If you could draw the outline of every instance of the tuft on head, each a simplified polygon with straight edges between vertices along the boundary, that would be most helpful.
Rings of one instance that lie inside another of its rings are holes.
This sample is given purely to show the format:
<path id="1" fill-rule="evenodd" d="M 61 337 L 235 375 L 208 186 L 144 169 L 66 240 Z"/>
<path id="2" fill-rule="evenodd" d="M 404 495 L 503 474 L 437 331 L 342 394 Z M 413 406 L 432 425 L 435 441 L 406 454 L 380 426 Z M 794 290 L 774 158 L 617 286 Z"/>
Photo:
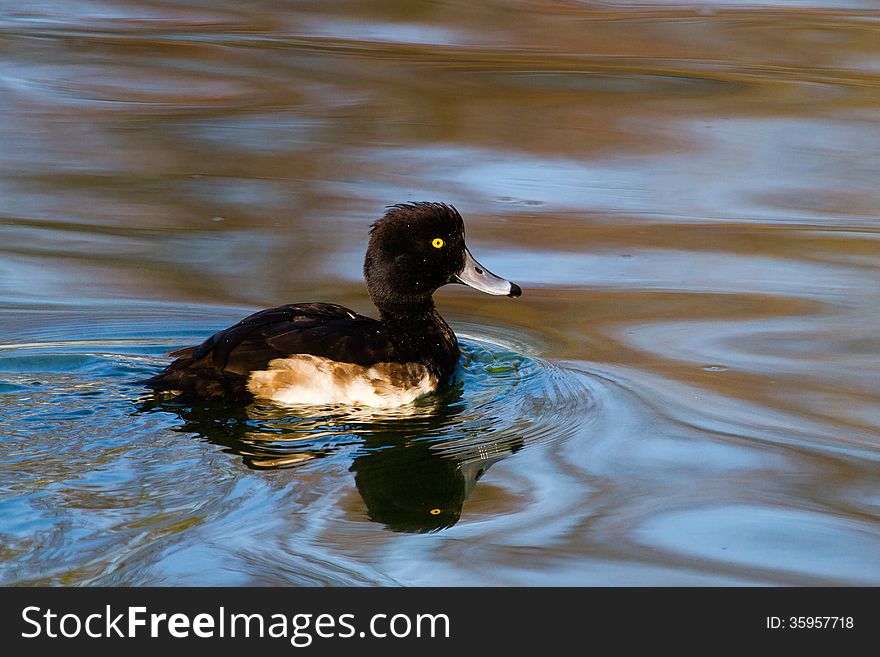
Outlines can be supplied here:
<path id="1" fill-rule="evenodd" d="M 455 207 L 444 203 L 422 201 L 416 202 L 414 201 L 387 206 L 384 216 L 373 223 L 370 230 L 371 235 L 392 224 L 409 228 L 415 225 L 419 226 L 432 224 L 445 225 L 464 234 L 464 223 L 462 217 Z"/>

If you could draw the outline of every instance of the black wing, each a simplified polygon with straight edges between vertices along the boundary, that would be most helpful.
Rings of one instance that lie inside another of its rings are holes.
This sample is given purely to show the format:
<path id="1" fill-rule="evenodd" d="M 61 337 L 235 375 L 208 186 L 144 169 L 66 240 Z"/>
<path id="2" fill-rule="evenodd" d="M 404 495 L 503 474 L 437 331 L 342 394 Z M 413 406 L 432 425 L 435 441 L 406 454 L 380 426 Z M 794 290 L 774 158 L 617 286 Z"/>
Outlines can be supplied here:
<path id="1" fill-rule="evenodd" d="M 213 335 L 198 346 L 183 349 L 170 353 L 177 358 L 159 374 L 144 383 L 155 390 L 175 390 L 207 398 L 230 398 L 247 396 L 246 385 L 249 372 L 266 368 L 270 360 L 295 354 L 309 354 L 334 360 L 368 366 L 378 362 L 391 362 L 405 360 L 407 355 L 386 334 L 380 322 L 360 315 L 339 305 L 323 303 L 302 303 L 282 306 L 261 311 L 247 317 L 235 325 Z"/>

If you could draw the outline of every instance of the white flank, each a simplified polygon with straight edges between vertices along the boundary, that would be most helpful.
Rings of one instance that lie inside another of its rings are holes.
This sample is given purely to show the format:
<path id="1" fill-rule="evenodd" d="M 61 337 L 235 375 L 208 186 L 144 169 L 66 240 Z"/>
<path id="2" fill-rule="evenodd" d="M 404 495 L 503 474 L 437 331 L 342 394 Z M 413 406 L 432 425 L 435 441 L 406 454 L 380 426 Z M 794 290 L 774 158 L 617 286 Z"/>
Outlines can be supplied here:
<path id="1" fill-rule="evenodd" d="M 346 405 L 390 408 L 407 404 L 422 396 L 435 390 L 438 382 L 423 365 L 412 363 L 378 363 L 369 367 L 335 361 L 310 355 L 298 355 L 270 361 L 268 369 L 251 372 L 247 388 L 255 397 L 286 405 Z"/>

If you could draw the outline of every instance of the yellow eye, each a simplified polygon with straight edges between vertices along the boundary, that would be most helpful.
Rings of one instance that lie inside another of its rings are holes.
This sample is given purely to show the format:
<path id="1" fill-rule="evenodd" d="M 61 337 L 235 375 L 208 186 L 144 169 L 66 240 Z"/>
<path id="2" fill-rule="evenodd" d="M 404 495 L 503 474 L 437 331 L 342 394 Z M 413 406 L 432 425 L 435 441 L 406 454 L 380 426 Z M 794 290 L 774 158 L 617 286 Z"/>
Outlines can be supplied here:
<path id="1" fill-rule="evenodd" d="M 438 237 L 438 238 L 433 239 L 432 243 L 431 243 L 434 248 L 439 249 L 443 247 L 445 243 L 444 240 Z"/>
<path id="2" fill-rule="evenodd" d="M 433 515 L 438 515 L 441 513 L 441 509 L 437 508 L 435 508 L 430 510 L 430 514 Z M 442 240 L 438 240 L 441 241 L 442 244 Z"/>

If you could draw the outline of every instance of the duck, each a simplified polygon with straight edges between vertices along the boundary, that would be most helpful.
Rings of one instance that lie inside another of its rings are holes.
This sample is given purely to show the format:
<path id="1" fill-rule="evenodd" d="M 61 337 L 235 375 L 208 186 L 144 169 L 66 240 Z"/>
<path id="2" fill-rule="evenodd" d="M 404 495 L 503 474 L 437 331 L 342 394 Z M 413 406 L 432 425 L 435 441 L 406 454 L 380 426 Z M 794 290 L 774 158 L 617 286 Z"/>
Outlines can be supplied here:
<path id="1" fill-rule="evenodd" d="M 446 284 L 463 284 L 489 295 L 519 297 L 522 293 L 520 286 L 489 271 L 472 256 L 466 245 L 464 221 L 456 208 L 446 203 L 421 201 L 388 206 L 383 216 L 371 224 L 363 269 L 368 295 L 380 314 L 377 320 L 336 304 L 316 302 L 287 304 L 257 312 L 210 336 L 199 345 L 182 348 L 168 354 L 175 360 L 143 383 L 156 394 L 171 394 L 174 398 L 235 401 L 264 401 L 287 406 L 309 405 L 396 408 L 436 392 L 449 381 L 461 356 L 457 336 L 436 309 L 433 294 Z"/>

